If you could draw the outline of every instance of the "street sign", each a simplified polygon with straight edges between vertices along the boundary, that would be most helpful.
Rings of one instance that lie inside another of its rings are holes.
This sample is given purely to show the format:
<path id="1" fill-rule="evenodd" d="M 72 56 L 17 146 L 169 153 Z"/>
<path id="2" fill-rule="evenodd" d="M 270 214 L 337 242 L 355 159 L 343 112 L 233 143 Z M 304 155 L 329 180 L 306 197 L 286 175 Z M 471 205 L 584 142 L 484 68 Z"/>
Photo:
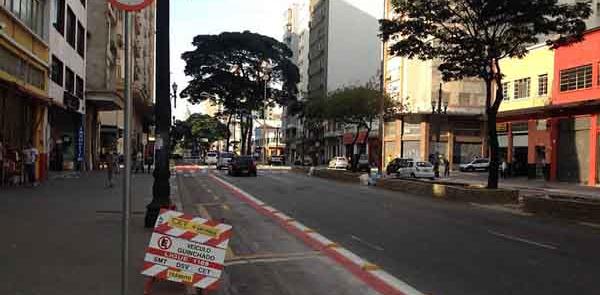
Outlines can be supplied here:
<path id="1" fill-rule="evenodd" d="M 215 288 L 224 268 L 224 263 L 227 247 L 233 228 L 229 225 L 181 213 L 176 211 L 163 209 L 157 219 L 144 259 L 145 263 L 142 274 L 152 277 L 186 284 L 199 288 L 211 289 Z"/>
<path id="2" fill-rule="evenodd" d="M 110 3 L 114 5 L 118 8 L 122 10 L 133 11 L 137 11 L 142 9 L 149 5 L 152 1 L 153 0 L 109 0 Z"/>

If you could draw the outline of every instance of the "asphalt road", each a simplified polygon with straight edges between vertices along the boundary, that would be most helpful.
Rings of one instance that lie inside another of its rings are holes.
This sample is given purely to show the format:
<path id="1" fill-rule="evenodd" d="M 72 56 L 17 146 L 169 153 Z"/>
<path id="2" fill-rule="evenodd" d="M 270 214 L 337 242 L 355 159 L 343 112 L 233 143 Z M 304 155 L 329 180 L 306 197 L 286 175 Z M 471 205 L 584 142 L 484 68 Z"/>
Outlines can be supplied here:
<path id="1" fill-rule="evenodd" d="M 261 171 L 258 177 L 230 177 L 221 172 L 215 173 L 249 193 L 368 260 L 379 265 L 388 272 L 426 294 L 465 295 L 504 294 L 600 294 L 600 230 L 582 225 L 555 220 L 528 216 L 521 216 L 460 203 L 456 203 L 350 184 L 346 184 L 292 173 Z"/>

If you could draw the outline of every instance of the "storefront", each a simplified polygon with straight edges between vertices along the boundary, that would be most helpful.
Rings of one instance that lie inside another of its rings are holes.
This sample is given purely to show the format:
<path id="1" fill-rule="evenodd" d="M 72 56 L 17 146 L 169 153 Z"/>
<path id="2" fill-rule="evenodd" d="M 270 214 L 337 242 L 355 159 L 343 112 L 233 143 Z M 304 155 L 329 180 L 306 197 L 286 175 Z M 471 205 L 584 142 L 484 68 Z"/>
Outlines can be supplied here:
<path id="1" fill-rule="evenodd" d="M 77 112 L 64 109 L 59 106 L 51 106 L 49 110 L 50 136 L 50 170 L 53 171 L 75 170 L 80 169 L 81 161 L 83 160 L 82 151 L 84 145 L 83 122 L 83 115 Z"/>

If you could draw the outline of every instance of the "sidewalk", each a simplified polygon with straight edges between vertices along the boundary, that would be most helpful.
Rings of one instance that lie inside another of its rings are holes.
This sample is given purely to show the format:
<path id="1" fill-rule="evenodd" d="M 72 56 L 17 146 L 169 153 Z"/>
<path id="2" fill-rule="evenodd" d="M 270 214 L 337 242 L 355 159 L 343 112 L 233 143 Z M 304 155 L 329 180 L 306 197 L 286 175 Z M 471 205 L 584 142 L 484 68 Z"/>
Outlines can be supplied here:
<path id="1" fill-rule="evenodd" d="M 105 188 L 106 175 L 100 172 L 82 173 L 78 178 L 63 177 L 50 180 L 35 188 L 21 188 L 0 190 L 0 222 L 5 225 L 0 242 L 0 252 L 3 258 L 0 264 L 0 294 L 42 294 L 46 295 L 91 294 L 120 294 L 121 244 L 121 222 L 120 213 L 122 192 L 120 174 L 116 186 L 110 189 Z M 143 228 L 145 205 L 151 200 L 152 178 L 151 174 L 134 174 L 132 184 L 132 213 L 130 239 L 130 294 L 142 294 L 144 278 L 140 273 L 143 257 L 150 231 Z M 184 294 L 182 286 L 166 283 L 157 287 L 155 294 Z"/>
<path id="2" fill-rule="evenodd" d="M 529 179 L 525 177 L 510 177 L 512 178 L 500 179 L 498 185 L 502 188 L 511 188 L 520 190 L 526 194 L 553 194 L 575 196 L 582 198 L 596 199 L 600 200 L 600 188 L 581 185 L 573 183 L 555 182 L 551 182 L 540 179 Z M 464 183 L 486 185 L 488 174 L 475 172 L 471 173 L 453 171 L 447 180 Z"/>

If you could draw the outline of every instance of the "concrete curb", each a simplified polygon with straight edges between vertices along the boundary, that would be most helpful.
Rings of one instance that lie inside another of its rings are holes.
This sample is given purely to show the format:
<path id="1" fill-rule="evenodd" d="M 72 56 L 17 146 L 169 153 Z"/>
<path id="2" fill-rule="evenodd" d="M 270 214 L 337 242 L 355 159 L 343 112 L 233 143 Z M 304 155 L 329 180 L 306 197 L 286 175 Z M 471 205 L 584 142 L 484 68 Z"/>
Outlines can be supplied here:
<path id="1" fill-rule="evenodd" d="M 375 290 L 382 294 L 389 295 L 424 295 L 424 294 L 386 272 L 382 270 L 376 265 L 365 260 L 316 232 L 290 217 L 280 212 L 232 184 L 211 173 L 209 177 L 230 191 L 239 198 L 264 215 L 269 216 L 287 230 L 301 239 L 310 246 L 317 250 L 321 251 L 340 264 Z"/>

